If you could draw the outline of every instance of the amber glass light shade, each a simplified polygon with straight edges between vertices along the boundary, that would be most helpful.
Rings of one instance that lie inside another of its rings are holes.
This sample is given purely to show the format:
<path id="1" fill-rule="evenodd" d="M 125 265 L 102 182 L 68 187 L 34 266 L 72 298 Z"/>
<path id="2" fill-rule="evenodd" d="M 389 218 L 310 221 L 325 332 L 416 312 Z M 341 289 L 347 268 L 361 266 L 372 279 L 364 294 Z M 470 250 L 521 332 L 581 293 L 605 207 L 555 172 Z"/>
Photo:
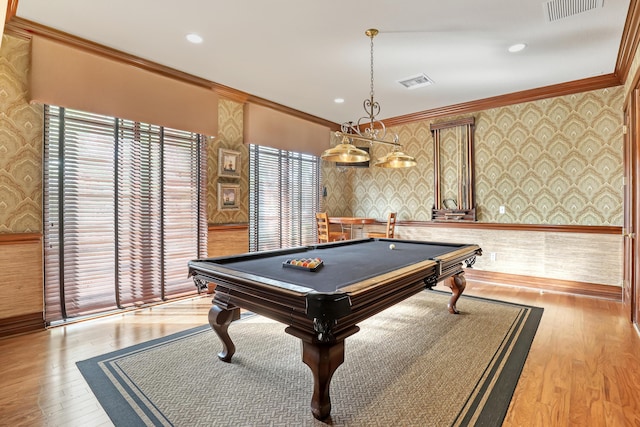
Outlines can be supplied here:
<path id="1" fill-rule="evenodd" d="M 370 160 L 369 154 L 365 151 L 358 148 L 349 142 L 348 138 L 344 137 L 341 144 L 339 144 L 332 148 L 326 150 L 321 154 L 321 159 L 333 162 L 350 163 L 366 162 Z"/>
<path id="2" fill-rule="evenodd" d="M 378 159 L 374 164 L 375 167 L 388 168 L 400 168 L 413 167 L 417 164 L 416 160 L 412 157 L 400 151 L 394 151 Z"/>

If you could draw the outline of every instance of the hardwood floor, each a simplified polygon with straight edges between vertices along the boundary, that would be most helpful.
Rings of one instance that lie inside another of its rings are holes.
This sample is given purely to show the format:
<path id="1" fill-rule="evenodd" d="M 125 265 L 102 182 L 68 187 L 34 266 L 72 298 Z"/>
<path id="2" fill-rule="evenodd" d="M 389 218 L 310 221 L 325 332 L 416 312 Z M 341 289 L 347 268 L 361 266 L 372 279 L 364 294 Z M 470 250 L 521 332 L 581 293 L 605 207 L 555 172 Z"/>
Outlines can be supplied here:
<path id="1" fill-rule="evenodd" d="M 469 281 L 466 294 L 545 307 L 544 314 L 503 425 L 510 426 L 640 426 L 640 337 L 621 310 L 621 303 L 591 298 L 540 292 L 519 288 L 478 283 Z M 112 425 L 75 366 L 77 361 L 207 323 L 207 312 L 210 306 L 210 297 L 202 297 L 33 333 L 0 340 L 0 426 L 107 426 Z M 458 308 L 464 311 L 464 298 L 458 302 Z"/>

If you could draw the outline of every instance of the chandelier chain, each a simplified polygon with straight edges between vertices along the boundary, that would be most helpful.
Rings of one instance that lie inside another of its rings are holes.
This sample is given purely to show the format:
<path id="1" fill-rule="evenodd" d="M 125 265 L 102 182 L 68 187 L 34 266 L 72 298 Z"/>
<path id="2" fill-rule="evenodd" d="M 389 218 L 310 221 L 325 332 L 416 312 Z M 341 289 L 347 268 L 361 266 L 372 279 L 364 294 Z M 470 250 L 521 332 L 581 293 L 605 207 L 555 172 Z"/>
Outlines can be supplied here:
<path id="1" fill-rule="evenodd" d="M 374 93 L 374 41 L 373 41 L 375 34 L 372 33 L 370 37 L 370 76 L 371 74 L 370 81 L 370 96 L 373 103 Z"/>

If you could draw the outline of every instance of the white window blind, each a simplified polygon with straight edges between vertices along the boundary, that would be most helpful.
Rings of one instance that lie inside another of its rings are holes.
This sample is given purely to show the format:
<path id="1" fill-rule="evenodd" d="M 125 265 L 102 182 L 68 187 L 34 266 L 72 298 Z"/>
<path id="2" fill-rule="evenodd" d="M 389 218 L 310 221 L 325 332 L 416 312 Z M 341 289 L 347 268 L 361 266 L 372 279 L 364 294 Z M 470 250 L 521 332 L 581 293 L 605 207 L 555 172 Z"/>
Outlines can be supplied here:
<path id="1" fill-rule="evenodd" d="M 250 144 L 249 149 L 250 153 L 249 212 L 250 251 L 257 251 L 292 247 L 317 243 L 317 235 L 315 213 L 319 211 L 321 174 L 320 159 L 315 156 Z"/>
<path id="2" fill-rule="evenodd" d="M 187 261 L 206 255 L 206 213 L 204 203 L 204 138 L 198 134 L 167 129 L 157 126 L 51 106 L 45 106 L 45 319 L 48 323 L 91 314 L 146 304 L 194 292 L 196 288 L 187 277 Z"/>

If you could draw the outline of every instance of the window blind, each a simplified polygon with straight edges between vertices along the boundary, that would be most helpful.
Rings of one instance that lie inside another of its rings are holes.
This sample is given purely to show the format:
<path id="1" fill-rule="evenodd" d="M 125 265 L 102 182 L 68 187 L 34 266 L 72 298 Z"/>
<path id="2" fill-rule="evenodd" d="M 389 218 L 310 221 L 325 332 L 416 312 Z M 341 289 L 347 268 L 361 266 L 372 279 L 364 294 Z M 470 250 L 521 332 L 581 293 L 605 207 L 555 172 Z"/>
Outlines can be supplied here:
<path id="1" fill-rule="evenodd" d="M 45 152 L 48 156 L 45 160 L 45 219 L 47 226 L 45 230 L 45 320 L 72 317 L 115 309 L 113 261 L 115 254 L 114 201 L 114 123 L 112 119 L 102 116 L 73 111 L 67 111 L 68 120 L 64 119 L 65 110 L 46 108 L 45 113 Z"/>
<path id="2" fill-rule="evenodd" d="M 53 106 L 45 106 L 45 283 L 45 320 L 49 323 L 70 318 L 146 304 L 195 292 L 193 284 L 187 277 L 187 261 L 206 255 L 206 210 L 203 202 L 206 180 L 203 167 L 205 142 L 202 135 Z"/>
<path id="3" fill-rule="evenodd" d="M 249 198 L 249 228 L 250 250 L 255 251 L 292 247 L 317 243 L 317 234 L 314 214 L 319 210 L 321 174 L 320 161 L 316 156 L 304 154 L 251 144 L 249 148 L 250 155 Z"/>
<path id="4" fill-rule="evenodd" d="M 138 301 L 153 302 L 162 300 L 162 194 L 162 164 L 161 131 L 159 127 L 125 120 L 117 121 L 117 201 L 117 255 L 115 259 L 117 272 L 116 298 L 119 308 L 135 305 Z"/>
<path id="5" fill-rule="evenodd" d="M 205 199 L 206 201 L 206 160 L 204 152 L 199 149 L 205 147 L 205 141 L 202 135 L 164 128 L 164 154 L 163 209 L 165 221 L 163 225 L 164 247 L 164 298 L 194 293 L 194 285 L 192 280 L 187 280 L 188 272 L 187 261 L 207 254 L 207 221 Z"/>

